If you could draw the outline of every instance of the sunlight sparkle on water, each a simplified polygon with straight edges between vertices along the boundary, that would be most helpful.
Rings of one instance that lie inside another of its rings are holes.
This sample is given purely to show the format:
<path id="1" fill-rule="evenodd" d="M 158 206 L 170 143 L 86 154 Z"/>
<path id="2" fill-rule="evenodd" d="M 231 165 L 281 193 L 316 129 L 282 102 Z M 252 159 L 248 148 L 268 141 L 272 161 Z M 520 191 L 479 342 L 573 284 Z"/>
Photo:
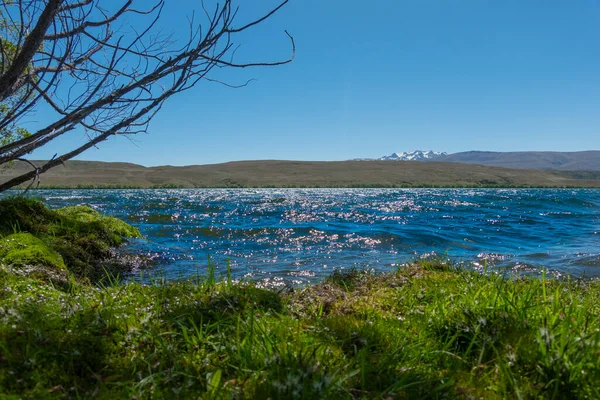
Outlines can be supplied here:
<path id="1" fill-rule="evenodd" d="M 123 219 L 139 228 L 146 239 L 132 242 L 123 250 L 151 255 L 156 261 L 155 272 L 171 279 L 205 271 L 209 253 L 219 275 L 223 273 L 229 259 L 235 279 L 246 277 L 264 281 L 265 285 L 300 284 L 321 280 L 337 268 L 372 268 L 384 271 L 423 255 L 439 255 L 476 269 L 507 269 L 529 274 L 547 268 L 561 274 L 600 276 L 600 257 L 597 238 L 600 224 L 600 190 L 481 189 L 166 189 L 162 190 L 52 190 L 35 192 L 54 207 L 77 204 L 91 204 L 100 211 Z"/>

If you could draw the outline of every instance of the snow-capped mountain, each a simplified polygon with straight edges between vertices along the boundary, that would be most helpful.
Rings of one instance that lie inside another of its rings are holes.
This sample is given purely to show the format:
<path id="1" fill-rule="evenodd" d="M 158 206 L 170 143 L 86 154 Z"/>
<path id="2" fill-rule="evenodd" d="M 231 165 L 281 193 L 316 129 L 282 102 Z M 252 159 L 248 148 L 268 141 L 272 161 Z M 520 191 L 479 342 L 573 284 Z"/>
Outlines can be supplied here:
<path id="1" fill-rule="evenodd" d="M 379 160 L 384 160 L 407 161 L 429 161 L 434 159 L 438 157 L 447 155 L 447 153 L 445 152 L 425 151 L 417 150 L 416 151 L 408 152 L 393 153 L 390 155 L 379 158 Z"/>

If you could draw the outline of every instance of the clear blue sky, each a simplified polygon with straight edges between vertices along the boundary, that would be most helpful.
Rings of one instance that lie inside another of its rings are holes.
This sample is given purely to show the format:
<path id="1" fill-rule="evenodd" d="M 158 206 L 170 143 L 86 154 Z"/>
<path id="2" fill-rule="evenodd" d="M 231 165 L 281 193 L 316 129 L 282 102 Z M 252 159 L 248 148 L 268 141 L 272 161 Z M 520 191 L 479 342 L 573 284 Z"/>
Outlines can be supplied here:
<path id="1" fill-rule="evenodd" d="M 596 0 L 559 1 L 555 0 L 380 0 L 373 2 L 353 0 L 294 0 L 256 29 L 237 40 L 242 46 L 236 56 L 238 61 L 255 61 L 287 58 L 291 50 L 283 29 L 287 29 L 296 39 L 297 56 L 291 64 L 275 68 L 219 71 L 219 77 L 234 85 L 252 77 L 258 79 L 243 89 L 232 89 L 206 81 L 190 91 L 171 98 L 150 126 L 150 134 L 136 136 L 133 143 L 119 136 L 82 155 L 79 159 L 133 162 L 149 166 L 202 164 L 253 159 L 336 160 L 382 156 L 393 152 L 419 149 L 452 152 L 475 150 L 504 151 L 546 150 L 565 151 L 600 149 L 600 2 Z M 197 0 L 167 0 L 167 10 L 160 23 L 164 32 L 184 33 L 174 28 L 185 24 L 186 3 L 191 11 Z M 239 21 L 268 9 L 275 1 L 238 1 L 242 10 Z M 36 157 L 48 157 L 65 148 L 65 141 L 38 153 Z"/>

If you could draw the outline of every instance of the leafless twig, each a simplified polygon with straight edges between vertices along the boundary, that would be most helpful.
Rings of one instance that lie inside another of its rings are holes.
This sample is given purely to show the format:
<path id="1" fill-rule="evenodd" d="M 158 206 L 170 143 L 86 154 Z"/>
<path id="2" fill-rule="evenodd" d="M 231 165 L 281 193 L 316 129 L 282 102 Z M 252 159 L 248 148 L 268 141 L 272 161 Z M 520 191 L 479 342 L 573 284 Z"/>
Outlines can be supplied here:
<path id="1" fill-rule="evenodd" d="M 296 49 L 293 37 L 285 30 L 291 44 L 291 55 L 283 60 L 269 61 L 235 61 L 234 56 L 238 47 L 233 42 L 234 38 L 270 18 L 290 0 L 285 0 L 259 17 L 236 27 L 237 8 L 228 0 L 216 4 L 211 8 L 201 3 L 206 20 L 197 24 L 193 16 L 189 19 L 190 31 L 187 41 L 175 49 L 171 37 L 156 31 L 166 0 L 157 0 L 151 7 L 136 8 L 133 0 L 126 0 L 112 11 L 102 8 L 99 0 L 21 0 L 0 3 L 0 14 L 5 20 L 0 29 L 0 136 L 18 125 L 22 118 L 43 105 L 54 111 L 56 118 L 30 135 L 12 140 L 0 140 L 0 165 L 19 159 L 69 132 L 84 129 L 87 136 L 86 142 L 30 171 L 0 184 L 0 192 L 30 180 L 34 181 L 40 174 L 115 135 L 128 135 L 147 131 L 149 122 L 171 96 L 189 89 L 202 80 L 220 83 L 233 88 L 247 86 L 252 80 L 236 85 L 208 76 L 214 67 L 238 68 L 276 66 L 288 63 L 294 58 Z M 115 24 L 129 14 L 135 14 L 137 19 L 147 16 L 146 25 L 126 32 L 114 28 Z"/>

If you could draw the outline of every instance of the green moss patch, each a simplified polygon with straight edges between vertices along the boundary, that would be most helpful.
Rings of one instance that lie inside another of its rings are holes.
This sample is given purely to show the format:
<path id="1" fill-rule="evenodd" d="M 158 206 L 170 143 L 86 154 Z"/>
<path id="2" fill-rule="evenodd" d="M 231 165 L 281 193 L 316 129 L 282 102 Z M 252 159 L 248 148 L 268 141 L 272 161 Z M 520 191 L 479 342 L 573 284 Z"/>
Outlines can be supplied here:
<path id="1" fill-rule="evenodd" d="M 66 270 L 66 267 L 60 254 L 48 247 L 46 243 L 29 233 L 16 233 L 0 239 L 0 257 L 5 264 L 16 266 L 22 266 L 34 264 L 39 264 L 61 270 Z"/>
<path id="2" fill-rule="evenodd" d="M 6 266 L 6 271 L 16 275 L 34 278 L 57 285 L 61 287 L 66 287 L 69 282 L 69 274 L 61 255 L 47 246 L 45 242 L 28 233 L 16 233 L 0 239 L 0 258 Z"/>
<path id="3" fill-rule="evenodd" d="M 71 206 L 56 210 L 57 215 L 68 221 L 75 222 L 79 231 L 88 232 L 95 232 L 104 236 L 109 240 L 111 244 L 116 245 L 121 244 L 124 238 L 140 238 L 141 235 L 138 229 L 116 218 L 102 215 L 97 211 L 87 206 Z"/>
<path id="4" fill-rule="evenodd" d="M 19 197 L 4 199 L 0 200 L 0 235 L 8 235 L 13 233 L 28 232 L 36 235 L 47 231 L 48 225 L 58 222 L 59 219 L 55 212 L 49 209 L 41 202 L 34 199 Z"/>
<path id="5" fill-rule="evenodd" d="M 0 199 L 0 237 L 4 236 L 5 243 L 11 243 L 14 248 L 10 253 L 0 254 L 0 262 L 7 264 L 46 267 L 64 266 L 77 278 L 85 278 L 93 282 L 100 280 L 108 273 L 115 275 L 121 275 L 129 270 L 129 265 L 114 259 L 111 249 L 123 243 L 126 238 L 141 237 L 140 232 L 135 228 L 115 218 L 106 216 L 87 206 L 75 206 L 54 210 L 49 209 L 37 200 L 25 198 Z"/>

